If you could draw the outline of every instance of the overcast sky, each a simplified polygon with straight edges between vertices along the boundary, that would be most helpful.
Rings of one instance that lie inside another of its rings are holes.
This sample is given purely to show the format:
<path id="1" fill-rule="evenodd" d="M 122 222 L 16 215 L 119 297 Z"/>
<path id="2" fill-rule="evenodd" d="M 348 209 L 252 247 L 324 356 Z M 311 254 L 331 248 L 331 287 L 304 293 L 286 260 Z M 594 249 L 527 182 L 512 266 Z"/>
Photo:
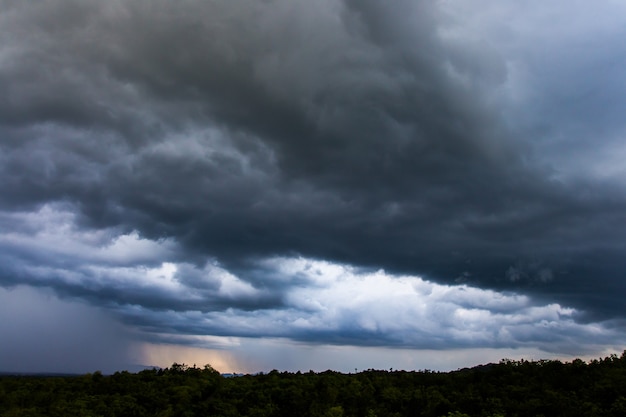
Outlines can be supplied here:
<path id="1" fill-rule="evenodd" d="M 626 3 L 621 1 L 383 0 L 52 0 L 38 1 L 0 0 L 0 334 L 0 371 L 110 371 L 140 365 L 168 366 L 173 362 L 210 363 L 222 371 L 398 369 L 450 369 L 508 358 L 589 358 L 622 351 L 626 345 L 626 117 Z"/>

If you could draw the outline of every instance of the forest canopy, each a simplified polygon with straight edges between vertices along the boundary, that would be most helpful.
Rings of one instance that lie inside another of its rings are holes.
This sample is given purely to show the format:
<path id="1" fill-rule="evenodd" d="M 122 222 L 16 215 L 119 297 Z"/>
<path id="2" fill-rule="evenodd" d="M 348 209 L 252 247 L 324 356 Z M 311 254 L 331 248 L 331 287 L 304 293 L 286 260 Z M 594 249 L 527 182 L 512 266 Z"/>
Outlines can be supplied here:
<path id="1" fill-rule="evenodd" d="M 623 417 L 626 413 L 626 351 L 620 356 L 614 355 L 586 362 L 579 359 L 565 363 L 557 360 L 519 361 L 505 359 L 497 363 L 462 369 L 453 372 L 370 370 L 349 374 L 331 371 L 298 373 L 273 371 L 266 373 L 226 377 L 210 366 L 199 367 L 176 363 L 165 369 L 150 369 L 135 373 L 124 371 L 105 376 L 99 371 L 81 376 L 33 376 L 5 375 L 0 377 L 0 416 L 247 416 L 376 417 L 420 416 L 435 417 L 608 416 Z"/>

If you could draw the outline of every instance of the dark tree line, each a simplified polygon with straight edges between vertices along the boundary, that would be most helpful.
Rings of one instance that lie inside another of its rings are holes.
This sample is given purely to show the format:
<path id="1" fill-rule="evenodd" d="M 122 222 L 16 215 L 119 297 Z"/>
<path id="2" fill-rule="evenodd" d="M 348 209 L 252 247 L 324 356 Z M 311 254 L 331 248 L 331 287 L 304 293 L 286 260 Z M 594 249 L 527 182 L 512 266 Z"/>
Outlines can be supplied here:
<path id="1" fill-rule="evenodd" d="M 585 363 L 581 360 L 565 363 L 558 361 L 518 361 L 504 360 L 499 363 L 445 373 L 425 371 L 414 372 L 369 370 L 353 374 L 344 374 L 332 371 L 300 373 L 281 372 L 225 378 L 208 365 L 203 368 L 174 364 L 170 368 L 146 370 L 138 373 L 120 372 L 106 376 L 98 372 L 81 376 L 50 377 L 38 376 L 0 376 L 0 416 L 160 416 L 235 416 L 386 417 L 409 416 L 440 417 L 605 416 L 626 417 L 626 351 L 619 357 L 615 355 Z"/>

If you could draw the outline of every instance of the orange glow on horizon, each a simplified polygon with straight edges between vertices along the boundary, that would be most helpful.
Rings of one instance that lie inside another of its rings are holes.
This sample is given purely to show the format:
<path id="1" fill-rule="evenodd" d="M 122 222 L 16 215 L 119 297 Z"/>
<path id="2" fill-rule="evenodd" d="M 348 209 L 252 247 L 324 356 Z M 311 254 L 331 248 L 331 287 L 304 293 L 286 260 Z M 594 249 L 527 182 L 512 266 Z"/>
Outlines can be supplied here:
<path id="1" fill-rule="evenodd" d="M 208 364 L 221 373 L 245 373 L 247 370 L 236 360 L 235 356 L 226 351 L 170 344 L 161 344 L 143 343 L 139 347 L 137 355 L 140 362 L 146 366 L 169 367 L 174 363 L 185 364 L 191 366 L 203 367 L 204 365 Z"/>

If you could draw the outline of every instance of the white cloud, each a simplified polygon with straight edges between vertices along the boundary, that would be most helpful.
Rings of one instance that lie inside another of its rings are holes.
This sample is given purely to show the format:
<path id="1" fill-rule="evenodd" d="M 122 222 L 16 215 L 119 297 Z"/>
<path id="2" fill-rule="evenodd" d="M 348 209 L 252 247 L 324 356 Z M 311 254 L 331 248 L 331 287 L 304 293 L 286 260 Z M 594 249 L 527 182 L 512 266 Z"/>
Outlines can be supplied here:
<path id="1" fill-rule="evenodd" d="M 13 226 L 0 235 L 0 246 L 6 249 L 3 258 L 32 285 L 52 287 L 79 298 L 86 297 L 113 311 L 120 320 L 140 330 L 146 340 L 220 349 L 237 347 L 239 338 L 278 338 L 311 345 L 385 346 L 397 349 L 506 348 L 537 349 L 552 352 L 571 353 L 575 351 L 596 350 L 623 341 L 619 334 L 602 323 L 585 323 L 576 321 L 580 311 L 556 303 L 542 304 L 525 295 L 476 288 L 468 285 L 440 285 L 415 276 L 393 276 L 382 270 L 367 272 L 350 266 L 303 258 L 272 258 L 259 262 L 264 274 L 251 282 L 210 261 L 203 265 L 195 265 L 177 260 L 178 247 L 169 240 L 155 241 L 143 238 L 136 233 L 115 235 L 115 230 L 89 231 L 76 229 L 74 216 L 60 207 L 46 206 L 36 212 L 2 215 L 3 224 Z"/>
<path id="2" fill-rule="evenodd" d="M 116 266 L 153 263 L 175 255 L 177 247 L 173 240 L 165 239 L 155 241 L 143 238 L 135 231 L 123 235 L 114 229 L 82 229 L 76 226 L 77 217 L 70 207 L 54 204 L 46 204 L 37 210 L 30 212 L 16 212 L 12 213 L 0 212 L 0 224 L 4 224 L 4 231 L 0 235 L 0 246 L 9 249 L 13 252 L 27 252 L 48 260 L 52 264 L 71 258 L 72 263 L 105 264 Z"/>

